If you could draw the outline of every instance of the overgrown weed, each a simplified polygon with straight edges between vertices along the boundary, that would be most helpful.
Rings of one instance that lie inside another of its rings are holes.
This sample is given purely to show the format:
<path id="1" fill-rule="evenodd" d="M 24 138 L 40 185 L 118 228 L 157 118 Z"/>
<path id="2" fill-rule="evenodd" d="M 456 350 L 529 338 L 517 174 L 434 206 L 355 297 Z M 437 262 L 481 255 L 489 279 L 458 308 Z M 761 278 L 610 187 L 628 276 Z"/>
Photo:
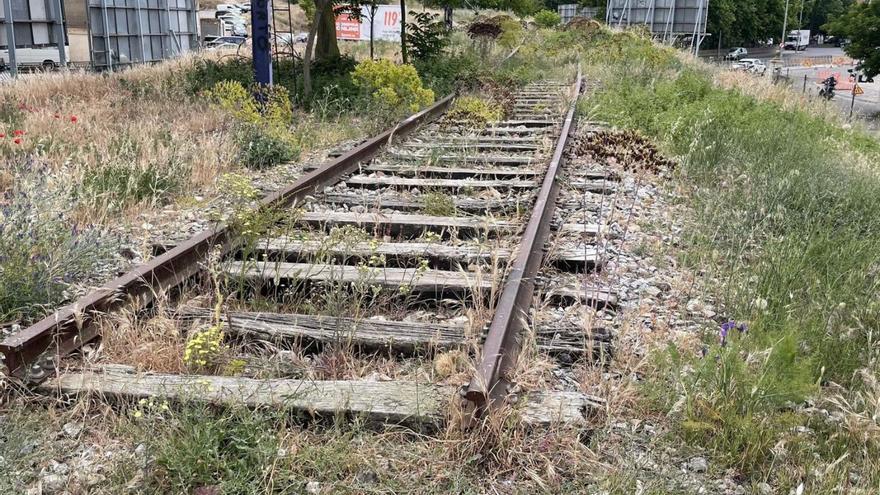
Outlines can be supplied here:
<path id="1" fill-rule="evenodd" d="M 683 259 L 688 267 L 702 274 L 704 289 L 720 299 L 725 312 L 719 318 L 748 322 L 748 332 L 719 338 L 719 328 L 706 328 L 703 356 L 671 348 L 658 352 L 653 374 L 653 398 L 678 421 L 678 432 L 684 439 L 708 449 L 747 477 L 769 481 L 783 491 L 805 482 L 807 490 L 820 491 L 839 481 L 840 470 L 858 473 L 858 487 L 877 487 L 872 471 L 872 451 L 834 425 L 816 426 L 816 420 L 804 410 L 808 400 L 827 396 L 829 381 L 838 383 L 852 395 L 873 390 L 856 377 L 877 373 L 878 349 L 874 335 L 878 317 L 876 269 L 880 254 L 880 179 L 867 163 L 880 161 L 880 145 L 859 131 L 842 129 L 837 120 L 768 91 L 750 92 L 709 70 L 631 33 L 604 34 L 585 57 L 605 83 L 595 97 L 581 105 L 581 112 L 654 136 L 668 153 L 680 159 L 679 186 L 687 193 L 693 224 Z M 827 410 L 845 410 L 841 397 Z M 870 410 L 870 400 L 860 399 L 860 412 Z M 809 427 L 816 435 L 797 433 Z"/>

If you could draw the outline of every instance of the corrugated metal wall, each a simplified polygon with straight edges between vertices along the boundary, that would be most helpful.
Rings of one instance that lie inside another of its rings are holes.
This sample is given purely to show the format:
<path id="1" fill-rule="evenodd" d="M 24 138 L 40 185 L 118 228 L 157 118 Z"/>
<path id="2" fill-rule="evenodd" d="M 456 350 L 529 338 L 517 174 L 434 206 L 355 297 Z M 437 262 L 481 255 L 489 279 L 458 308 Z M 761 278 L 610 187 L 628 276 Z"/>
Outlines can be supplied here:
<path id="1" fill-rule="evenodd" d="M 185 53 L 198 47 L 196 0 L 89 0 L 89 21 L 92 61 L 94 68 L 109 69 L 130 64 L 155 62 Z"/>
<path id="2" fill-rule="evenodd" d="M 57 45 L 55 39 L 55 32 L 52 28 L 54 22 L 50 0 L 11 0 L 13 17 L 15 42 L 17 48 L 44 48 Z M 0 2 L 0 24 L 4 25 L 0 30 L 0 49 L 6 49 L 8 44 L 5 26 L 6 18 L 4 2 Z"/>
<path id="3" fill-rule="evenodd" d="M 619 25 L 624 26 L 643 24 L 648 26 L 653 33 L 667 35 L 704 35 L 708 10 L 709 0 L 608 0 L 607 9 L 607 19 L 609 24 L 615 26 Z"/>
<path id="4" fill-rule="evenodd" d="M 566 24 L 576 17 L 581 17 L 589 19 L 594 18 L 598 12 L 598 7 L 581 7 L 577 4 L 560 4 L 557 8 L 563 24 Z"/>

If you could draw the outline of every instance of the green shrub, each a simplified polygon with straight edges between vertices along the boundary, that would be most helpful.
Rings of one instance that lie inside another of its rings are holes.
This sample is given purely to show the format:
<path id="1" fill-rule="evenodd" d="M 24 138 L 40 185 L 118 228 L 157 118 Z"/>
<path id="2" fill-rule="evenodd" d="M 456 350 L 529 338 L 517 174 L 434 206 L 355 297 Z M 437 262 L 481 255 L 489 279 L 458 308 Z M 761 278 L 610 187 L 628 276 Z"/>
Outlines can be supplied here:
<path id="1" fill-rule="evenodd" d="M 250 87 L 253 83 L 253 69 L 249 59 L 228 58 L 218 61 L 200 58 L 194 61 L 192 67 L 188 67 L 184 73 L 184 78 L 188 91 L 192 94 L 196 94 L 214 87 L 218 83 L 225 81 L 236 81 L 244 87 Z"/>
<path id="2" fill-rule="evenodd" d="M 414 59 L 419 60 L 431 60 L 437 57 L 449 41 L 444 23 L 439 19 L 439 15 L 426 12 L 410 12 L 410 15 L 414 17 L 415 22 L 411 23 L 407 23 L 407 44 Z"/>
<path id="3" fill-rule="evenodd" d="M 204 93 L 214 104 L 227 111 L 236 118 L 235 140 L 239 150 L 238 159 L 245 167 L 253 169 L 263 169 L 298 158 L 299 150 L 289 129 L 293 118 L 292 108 L 286 89 L 277 86 L 260 90 L 259 98 L 254 96 L 255 91 L 249 91 L 237 81 L 221 81 Z"/>
<path id="4" fill-rule="evenodd" d="M 376 61 L 368 60 L 359 63 L 352 74 L 354 82 L 361 90 L 370 95 L 374 103 L 381 109 L 393 115 L 416 112 L 434 101 L 434 91 L 424 88 L 415 67 L 407 64 L 397 64 L 385 59 Z"/>
<path id="5" fill-rule="evenodd" d="M 503 109 L 500 104 L 477 97 L 471 96 L 461 96 L 455 100 L 446 117 L 452 120 L 465 120 L 477 125 L 484 125 L 489 122 L 501 120 L 503 116 Z"/>
<path id="6" fill-rule="evenodd" d="M 428 61 L 416 60 L 414 64 L 426 87 L 431 88 L 437 95 L 446 95 L 451 93 L 463 82 L 471 82 L 478 79 L 481 72 L 480 65 L 477 57 L 469 53 L 461 53 L 449 55 L 441 55 L 436 59 Z"/>
<path id="7" fill-rule="evenodd" d="M 421 210 L 425 215 L 440 216 L 455 216 L 457 211 L 454 199 L 449 195 L 442 192 L 427 192 L 421 196 L 422 207 Z"/>
<path id="8" fill-rule="evenodd" d="M 361 97 L 361 92 L 352 79 L 352 72 L 358 63 L 353 58 L 346 56 L 340 56 L 335 58 L 312 61 L 311 74 L 313 91 L 309 101 L 304 100 L 304 81 L 302 64 L 298 61 L 295 66 L 288 61 L 282 61 L 279 65 L 277 76 L 277 81 L 289 89 L 295 96 L 295 102 L 309 109 L 319 109 L 326 115 L 335 115 L 353 112 L 357 113 L 362 107 L 356 103 Z"/>
<path id="9" fill-rule="evenodd" d="M 239 121 L 251 124 L 285 129 L 289 127 L 293 119 L 292 106 L 286 89 L 278 86 L 248 90 L 239 81 L 221 81 L 205 92 L 205 96 L 217 106 L 229 112 Z"/>
<path id="10" fill-rule="evenodd" d="M 497 41 L 498 45 L 506 49 L 511 49 L 520 44 L 523 39 L 524 34 L 524 30 L 521 22 L 509 16 L 503 15 L 496 17 L 497 21 L 502 28 L 502 32 Z"/>
<path id="11" fill-rule="evenodd" d="M 541 10 L 534 15 L 534 20 L 537 25 L 544 28 L 552 28 L 558 26 L 561 22 L 561 16 L 557 13 L 553 11 L 547 10 Z"/>
<path id="12" fill-rule="evenodd" d="M 262 169 L 272 167 L 279 164 L 295 160 L 299 157 L 299 150 L 293 142 L 292 136 L 286 131 L 259 125 L 246 123 L 239 126 L 236 132 L 236 140 L 239 150 L 238 158 L 242 165 L 251 169 Z"/>

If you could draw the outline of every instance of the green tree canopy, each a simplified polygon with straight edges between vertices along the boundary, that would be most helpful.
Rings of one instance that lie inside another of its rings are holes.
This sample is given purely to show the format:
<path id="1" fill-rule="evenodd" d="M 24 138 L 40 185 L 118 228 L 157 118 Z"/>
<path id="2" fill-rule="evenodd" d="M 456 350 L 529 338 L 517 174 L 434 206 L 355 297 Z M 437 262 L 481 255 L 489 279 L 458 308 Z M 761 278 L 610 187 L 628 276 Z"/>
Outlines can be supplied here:
<path id="1" fill-rule="evenodd" d="M 829 33 L 850 39 L 851 43 L 844 49 L 848 55 L 862 61 L 862 69 L 870 78 L 880 73 L 880 1 L 874 1 L 870 3 L 857 3 L 850 6 L 846 13 L 834 18 L 824 26 Z"/>

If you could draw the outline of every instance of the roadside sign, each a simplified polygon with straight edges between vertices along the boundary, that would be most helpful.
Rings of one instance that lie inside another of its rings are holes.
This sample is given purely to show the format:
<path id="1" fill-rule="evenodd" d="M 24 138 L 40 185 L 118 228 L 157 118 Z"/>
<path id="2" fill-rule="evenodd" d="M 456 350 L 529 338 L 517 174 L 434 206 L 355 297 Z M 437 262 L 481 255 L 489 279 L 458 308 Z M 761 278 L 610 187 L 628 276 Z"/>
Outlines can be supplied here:
<path id="1" fill-rule="evenodd" d="M 348 13 L 341 13 L 336 16 L 336 31 L 337 39 L 342 40 L 359 40 L 361 37 L 361 24 L 357 19 L 353 19 Z"/>
<path id="2" fill-rule="evenodd" d="M 864 90 L 857 84 L 856 83 L 853 87 L 852 92 L 854 96 L 856 96 L 864 94 Z"/>
<path id="3" fill-rule="evenodd" d="M 374 40 L 400 41 L 401 17 L 399 5 L 378 5 L 373 22 Z M 361 22 L 342 12 L 336 16 L 337 40 L 361 40 L 365 41 L 370 39 L 370 10 L 368 6 L 362 6 Z"/>

